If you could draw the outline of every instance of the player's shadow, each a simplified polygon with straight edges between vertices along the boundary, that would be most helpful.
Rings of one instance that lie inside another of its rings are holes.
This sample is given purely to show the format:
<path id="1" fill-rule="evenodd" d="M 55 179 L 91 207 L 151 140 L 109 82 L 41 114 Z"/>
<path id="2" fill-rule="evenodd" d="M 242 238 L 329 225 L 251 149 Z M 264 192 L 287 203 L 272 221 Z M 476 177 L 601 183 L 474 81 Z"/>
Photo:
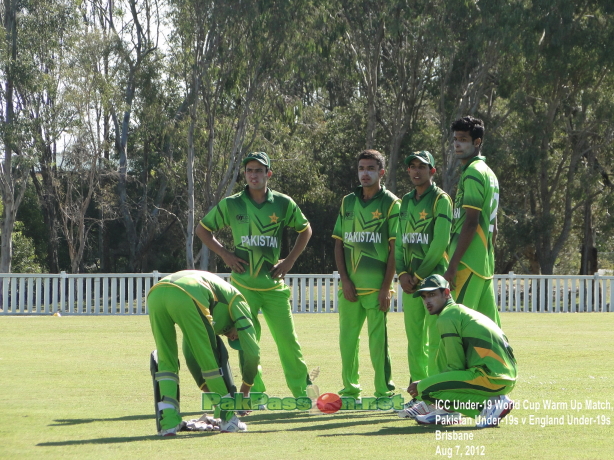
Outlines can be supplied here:
<path id="1" fill-rule="evenodd" d="M 143 420 L 155 419 L 155 415 L 133 415 L 111 418 L 93 418 L 71 419 L 57 419 L 53 421 L 56 423 L 52 423 L 48 426 L 68 426 L 84 424 L 96 422 L 128 421 Z M 189 413 L 184 413 L 181 415 L 188 416 L 195 416 L 200 417 L 202 414 L 202 412 L 193 412 Z"/>
<path id="2" fill-rule="evenodd" d="M 132 442 L 149 441 L 166 441 L 189 438 L 216 435 L 220 432 L 189 432 L 171 437 L 161 437 L 156 435 L 128 437 L 114 437 L 77 440 L 71 440 L 52 442 L 45 442 L 36 444 L 36 446 L 47 447 L 58 447 L 75 445 L 96 444 L 107 444 Z"/>
<path id="3" fill-rule="evenodd" d="M 483 429 L 473 426 L 455 426 L 419 425 L 410 425 L 402 427 L 384 427 L 379 430 L 363 433 L 326 434 L 318 435 L 318 437 L 349 436 L 365 436 L 398 435 L 425 434 L 434 435 L 436 431 L 446 430 L 453 431 L 478 431 Z"/>
<path id="4" fill-rule="evenodd" d="M 342 415 L 338 413 L 329 415 L 320 413 L 309 413 L 304 411 L 286 412 L 273 412 L 261 411 L 255 412 L 241 419 L 249 424 L 263 424 L 274 421 L 276 423 L 296 423 L 302 420 L 312 422 L 326 422 L 337 421 L 341 419 L 355 420 L 361 418 L 366 418 L 373 419 L 374 412 L 357 412 Z"/>

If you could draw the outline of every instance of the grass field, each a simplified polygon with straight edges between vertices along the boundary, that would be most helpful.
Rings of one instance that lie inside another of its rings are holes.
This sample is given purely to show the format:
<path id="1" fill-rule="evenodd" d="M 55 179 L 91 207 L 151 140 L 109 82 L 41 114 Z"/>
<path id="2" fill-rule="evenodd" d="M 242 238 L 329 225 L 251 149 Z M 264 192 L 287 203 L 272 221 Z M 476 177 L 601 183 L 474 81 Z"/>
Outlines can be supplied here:
<path id="1" fill-rule="evenodd" d="M 277 459 L 442 458 L 473 457 L 499 459 L 610 459 L 614 457 L 614 357 L 611 349 L 614 344 L 614 313 L 554 314 L 503 313 L 502 322 L 519 363 L 519 381 L 511 396 L 519 405 L 499 428 L 478 430 L 471 426 L 444 429 L 448 435 L 474 435 L 472 440 L 437 439 L 436 428 L 420 426 L 414 422 L 398 419 L 395 413 L 360 411 L 315 415 L 302 412 L 267 411 L 245 417 L 250 432 L 242 434 L 181 433 L 175 438 L 156 437 L 151 378 L 149 374 L 149 353 L 154 347 L 147 317 L 0 317 L 0 403 L 3 415 L 0 419 L 0 458 L 66 459 L 71 458 L 218 458 Z M 321 372 L 316 382 L 322 393 L 340 390 L 340 358 L 337 345 L 338 321 L 336 314 L 302 314 L 294 317 L 308 367 L 320 366 Z M 390 341 L 394 379 L 405 399 L 407 382 L 407 368 L 402 314 L 389 314 Z M 265 327 L 262 344 L 265 375 L 269 395 L 289 397 L 271 337 Z M 200 395 L 185 366 L 181 371 L 182 409 L 184 419 L 200 416 Z M 361 382 L 367 396 L 374 390 L 364 331 L 361 352 Z M 587 399 L 608 405 L 603 409 L 587 409 Z M 563 426 L 551 424 L 562 417 Z"/>

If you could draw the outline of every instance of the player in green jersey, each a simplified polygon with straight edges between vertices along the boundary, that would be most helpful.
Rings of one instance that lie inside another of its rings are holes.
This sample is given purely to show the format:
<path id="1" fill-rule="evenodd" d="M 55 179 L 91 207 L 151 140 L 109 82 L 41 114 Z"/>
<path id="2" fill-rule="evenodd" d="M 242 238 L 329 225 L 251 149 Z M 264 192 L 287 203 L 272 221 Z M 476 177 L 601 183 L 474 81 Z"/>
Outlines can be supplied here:
<path id="1" fill-rule="evenodd" d="M 404 319 L 408 345 L 407 351 L 410 376 L 410 382 L 423 379 L 429 375 L 437 373 L 436 360 L 439 338 L 436 328 L 436 317 L 427 314 L 421 299 L 412 296 L 416 287 L 423 279 L 432 274 L 443 274 L 448 267 L 447 250 L 452 221 L 452 203 L 450 197 L 432 181 L 436 171 L 434 158 L 429 151 L 418 151 L 407 157 L 405 162 L 408 166 L 408 172 L 415 189 L 403 197 L 400 210 L 398 231 L 395 246 L 396 269 L 403 292 Z"/>
<path id="2" fill-rule="evenodd" d="M 244 160 L 246 185 L 242 192 L 225 198 L 204 217 L 196 229 L 196 235 L 232 269 L 231 284 L 239 290 L 249 303 L 258 339 L 261 335 L 261 328 L 257 313 L 261 310 L 277 346 L 287 384 L 294 397 L 306 396 L 306 389 L 310 382 L 307 369 L 295 331 L 289 299 L 291 292 L 282 279 L 290 270 L 310 239 L 312 231 L 308 221 L 294 201 L 286 195 L 271 190 L 266 186 L 272 174 L 269 156 L 263 152 L 250 153 Z M 279 260 L 284 227 L 290 227 L 299 233 L 295 245 L 286 258 Z M 227 226 L 231 227 L 235 248 L 234 252 L 229 252 L 211 233 Z M 265 386 L 259 371 L 252 391 L 265 392 Z"/>
<path id="3" fill-rule="evenodd" d="M 513 409 L 513 401 L 507 396 L 513 389 L 517 376 L 516 360 L 507 338 L 499 327 L 485 315 L 459 304 L 455 303 L 451 297 L 448 282 L 439 275 L 433 275 L 422 281 L 415 295 L 421 296 L 425 306 L 431 315 L 437 315 L 437 327 L 441 337 L 438 359 L 442 373 L 430 376 L 409 386 L 408 392 L 422 401 L 410 409 L 418 423 L 433 424 L 459 423 L 461 414 L 476 418 L 476 426 L 481 428 L 495 426 Z"/>
<path id="4" fill-rule="evenodd" d="M 358 398 L 361 392 L 359 381 L 359 334 L 367 318 L 371 361 L 375 372 L 374 384 L 376 397 L 392 395 L 395 387 L 391 379 L 391 370 L 387 336 L 386 313 L 390 307 L 392 282 L 395 268 L 394 253 L 394 241 L 396 237 L 400 200 L 380 183 L 385 171 L 385 159 L 379 151 L 367 150 L 358 155 L 358 177 L 361 184 L 353 193 L 344 197 L 333 233 L 335 240 L 335 260 L 341 280 L 341 288 L 338 293 L 338 303 L 340 326 L 339 338 L 342 362 L 342 379 L 344 388 L 338 393 L 343 396 Z"/>
<path id="5" fill-rule="evenodd" d="M 240 361 L 243 381 L 240 390 L 244 396 L 248 396 L 258 370 L 260 352 L 249 308 L 239 291 L 217 276 L 204 271 L 186 270 L 168 276 L 162 279 L 150 289 L 147 299 L 150 322 L 157 349 L 157 368 L 154 373 L 156 389 L 157 417 L 160 427 L 159 434 L 163 436 L 174 435 L 182 423 L 179 408 L 178 354 L 175 325 L 179 326 L 183 334 L 183 352 L 189 369 L 200 389 L 217 393 L 221 396 L 236 392 L 223 343 L 217 335 L 223 335 L 240 343 Z M 232 411 L 221 411 L 221 431 L 246 431 L 246 425 L 237 419 Z"/>
<path id="6" fill-rule="evenodd" d="M 454 217 L 449 252 L 451 256 L 449 266 L 444 276 L 450 283 L 453 289 L 452 296 L 460 303 L 468 305 L 487 316 L 500 326 L 500 320 L 493 286 L 494 266 L 494 244 L 497 232 L 497 212 L 499 201 L 499 184 L 496 176 L 486 164 L 484 157 L 479 155 L 484 134 L 484 128 L 481 120 L 468 116 L 457 120 L 452 125 L 455 153 L 463 166 L 454 203 Z"/>

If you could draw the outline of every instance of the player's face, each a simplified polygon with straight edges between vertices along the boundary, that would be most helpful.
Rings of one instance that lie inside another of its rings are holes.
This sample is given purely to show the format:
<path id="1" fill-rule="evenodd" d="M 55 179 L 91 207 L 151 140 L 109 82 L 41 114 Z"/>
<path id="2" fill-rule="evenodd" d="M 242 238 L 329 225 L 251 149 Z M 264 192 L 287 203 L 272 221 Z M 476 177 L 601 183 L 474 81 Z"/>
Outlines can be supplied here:
<path id="1" fill-rule="evenodd" d="M 358 177 L 360 182 L 363 187 L 371 187 L 379 184 L 380 179 L 384 174 L 384 169 L 380 169 L 378 164 L 376 160 L 372 159 L 360 159 L 358 166 Z"/>
<path id="2" fill-rule="evenodd" d="M 436 315 L 440 313 L 444 307 L 447 301 L 448 296 L 446 295 L 446 291 L 442 292 L 438 289 L 431 291 L 422 292 L 421 295 L 425 307 L 428 311 L 430 315 Z"/>
<path id="3" fill-rule="evenodd" d="M 262 190 L 266 189 L 268 178 L 271 176 L 272 172 L 267 170 L 265 166 L 259 162 L 254 160 L 247 163 L 245 167 L 245 178 L 248 185 L 251 190 Z"/>
<path id="4" fill-rule="evenodd" d="M 423 186 L 429 183 L 432 176 L 431 171 L 431 167 L 416 158 L 411 160 L 408 169 L 408 173 L 411 180 L 415 187 L 419 187 Z"/>
<path id="5" fill-rule="evenodd" d="M 454 148 L 456 157 L 460 159 L 465 159 L 470 158 L 477 155 L 477 149 L 481 143 L 481 139 L 472 140 L 470 133 L 467 131 L 454 131 L 453 140 Z"/>

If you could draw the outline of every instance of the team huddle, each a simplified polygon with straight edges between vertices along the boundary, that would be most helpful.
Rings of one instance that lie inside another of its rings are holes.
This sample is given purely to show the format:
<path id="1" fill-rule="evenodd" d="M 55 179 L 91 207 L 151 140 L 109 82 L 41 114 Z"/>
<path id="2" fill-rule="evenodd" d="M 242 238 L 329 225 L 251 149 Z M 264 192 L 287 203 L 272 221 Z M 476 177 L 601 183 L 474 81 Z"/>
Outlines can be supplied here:
<path id="1" fill-rule="evenodd" d="M 332 236 L 335 240 L 335 259 L 341 282 L 338 298 L 342 389 L 337 393 L 343 398 L 360 399 L 358 352 L 360 331 L 367 320 L 371 363 L 374 370 L 375 397 L 388 397 L 394 394 L 387 334 L 387 319 L 395 272 L 403 292 L 404 320 L 408 343 L 409 394 L 413 397 L 397 415 L 425 424 L 458 424 L 464 416 L 476 418 L 476 427 L 495 427 L 512 409 L 513 403 L 507 396 L 517 379 L 514 353 L 501 329 L 493 284 L 494 266 L 493 244 L 497 234 L 498 180 L 480 154 L 484 130 L 481 120 L 466 116 L 452 123 L 455 155 L 463 165 L 454 204 L 449 196 L 432 181 L 436 171 L 434 157 L 427 151 L 414 152 L 405 159 L 414 190 L 399 199 L 381 184 L 385 171 L 385 158 L 376 150 L 366 150 L 357 155 L 360 186 L 343 199 Z M 187 269 L 164 278 L 149 291 L 148 302 L 151 326 L 157 349 L 151 356 L 158 435 L 171 436 L 191 426 L 181 419 L 179 407 L 179 370 L 175 323 L 183 332 L 183 351 L 187 365 L 199 388 L 222 396 L 267 391 L 260 368 L 260 310 L 276 343 L 286 382 L 294 398 L 307 398 L 311 381 L 294 326 L 290 303 L 290 291 L 283 281 L 313 234 L 309 223 L 293 199 L 266 187 L 272 172 L 268 154 L 256 151 L 243 159 L 246 187 L 242 192 L 225 198 L 202 219 L 195 234 L 232 269 L 230 284 L 211 273 Z M 242 411 L 224 410 L 217 405 L 213 418 L 205 417 L 195 424 L 224 432 L 247 431 L 246 424 L 238 418 Z M 228 363 L 228 353 L 220 335 L 227 337 L 230 348 L 238 350 L 242 382 L 238 394 Z M 280 261 L 282 231 L 288 226 L 299 232 L 294 246 L 286 258 Z M 215 237 L 213 233 L 227 226 L 231 227 L 235 249 L 229 252 Z"/>

